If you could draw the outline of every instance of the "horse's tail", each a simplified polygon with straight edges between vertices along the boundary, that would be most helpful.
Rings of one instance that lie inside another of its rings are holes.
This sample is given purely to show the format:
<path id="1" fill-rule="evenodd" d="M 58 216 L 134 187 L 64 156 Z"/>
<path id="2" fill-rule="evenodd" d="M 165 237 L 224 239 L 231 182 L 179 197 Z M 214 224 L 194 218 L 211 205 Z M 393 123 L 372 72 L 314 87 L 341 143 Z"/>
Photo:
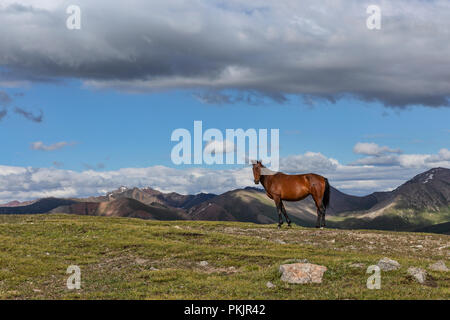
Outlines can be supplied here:
<path id="1" fill-rule="evenodd" d="M 327 178 L 324 178 L 325 182 L 325 188 L 322 200 L 322 204 L 323 204 L 325 208 L 328 207 L 330 199 L 330 186 Z"/>

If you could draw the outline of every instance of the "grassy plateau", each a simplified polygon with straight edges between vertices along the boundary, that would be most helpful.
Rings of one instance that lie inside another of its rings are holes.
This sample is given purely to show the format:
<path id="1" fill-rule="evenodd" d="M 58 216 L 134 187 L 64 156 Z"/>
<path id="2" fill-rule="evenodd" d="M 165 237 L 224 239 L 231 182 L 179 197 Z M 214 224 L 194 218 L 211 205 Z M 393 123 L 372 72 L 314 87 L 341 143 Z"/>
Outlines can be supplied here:
<path id="1" fill-rule="evenodd" d="M 232 222 L 176 221 L 157 221 L 123 218 L 47 214 L 43 215 L 0 215 L 0 299 L 450 299 L 450 273 L 433 271 L 427 267 L 432 263 L 443 259 L 449 267 L 450 236 L 436 234 L 358 230 L 317 229 L 298 227 L 277 229 L 275 225 L 262 225 Z M 279 265 L 294 259 L 304 259 L 327 267 L 322 284 L 290 284 L 280 281 Z M 402 265 L 398 271 L 381 272 L 381 290 L 371 290 L 366 287 L 368 265 L 376 264 L 383 256 L 396 260 Z M 66 271 L 71 264 L 81 268 L 81 289 L 68 290 L 66 283 L 69 276 Z M 419 284 L 407 274 L 406 269 L 413 266 L 426 269 L 430 279 L 424 284 Z M 268 280 L 274 284 L 273 289 L 266 286 Z"/>

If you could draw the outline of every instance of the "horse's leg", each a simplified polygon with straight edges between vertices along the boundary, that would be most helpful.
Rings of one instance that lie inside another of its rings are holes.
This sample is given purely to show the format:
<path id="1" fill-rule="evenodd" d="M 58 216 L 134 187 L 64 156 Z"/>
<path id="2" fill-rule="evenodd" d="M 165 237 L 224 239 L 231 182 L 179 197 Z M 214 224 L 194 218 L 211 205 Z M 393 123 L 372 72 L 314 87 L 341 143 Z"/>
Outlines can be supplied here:
<path id="1" fill-rule="evenodd" d="M 283 204 L 282 200 L 280 200 L 282 212 L 284 216 L 289 227 L 291 226 L 291 222 L 287 214 L 286 210 L 284 206 L 284 202 Z"/>
<path id="2" fill-rule="evenodd" d="M 324 227 L 326 226 L 325 219 L 326 208 L 325 207 L 322 203 L 321 205 L 321 213 L 322 221 L 321 226 Z"/>
<path id="3" fill-rule="evenodd" d="M 317 209 L 317 215 L 316 228 L 319 228 L 321 223 L 321 213 L 319 209 Z"/>
<path id="4" fill-rule="evenodd" d="M 279 221 L 278 228 L 281 228 L 282 223 L 283 225 L 282 213 L 282 209 L 281 199 L 279 197 L 273 196 L 274 201 L 276 205 L 277 211 L 279 217 Z"/>
<path id="5" fill-rule="evenodd" d="M 314 200 L 317 210 L 317 215 L 316 228 L 317 228 L 321 227 L 322 213 L 322 209 L 321 209 L 323 206 L 322 201 L 319 197 L 316 192 L 314 192 L 311 194 Z M 324 211 L 323 214 L 323 222 L 325 218 L 324 217 Z"/>

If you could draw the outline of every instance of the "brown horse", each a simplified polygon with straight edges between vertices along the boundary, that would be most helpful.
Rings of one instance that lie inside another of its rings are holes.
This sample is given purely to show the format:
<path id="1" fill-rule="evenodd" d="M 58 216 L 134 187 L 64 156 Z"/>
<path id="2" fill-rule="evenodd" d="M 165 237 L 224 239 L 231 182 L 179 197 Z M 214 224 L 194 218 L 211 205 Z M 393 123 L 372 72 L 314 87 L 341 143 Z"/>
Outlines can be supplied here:
<path id="1" fill-rule="evenodd" d="M 279 172 L 272 172 L 263 166 L 260 160 L 255 163 L 253 163 L 253 172 L 255 185 L 261 182 L 265 190 L 268 197 L 274 200 L 279 217 L 279 222 L 278 227 L 280 228 L 283 223 L 282 212 L 289 227 L 291 222 L 287 215 L 284 205 L 282 201 L 298 201 L 303 199 L 310 195 L 313 197 L 317 210 L 317 219 L 316 228 L 325 227 L 325 216 L 326 208 L 329 204 L 330 192 L 330 187 L 327 179 L 317 174 L 309 174 L 289 175 Z"/>

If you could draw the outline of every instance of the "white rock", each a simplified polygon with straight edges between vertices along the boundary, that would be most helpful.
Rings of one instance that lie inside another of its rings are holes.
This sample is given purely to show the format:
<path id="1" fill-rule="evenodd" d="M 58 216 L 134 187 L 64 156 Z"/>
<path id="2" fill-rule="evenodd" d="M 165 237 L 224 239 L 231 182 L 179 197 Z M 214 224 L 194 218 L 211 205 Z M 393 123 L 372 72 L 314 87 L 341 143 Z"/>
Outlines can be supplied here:
<path id="1" fill-rule="evenodd" d="M 323 274 L 327 271 L 327 267 L 309 263 L 294 263 L 292 264 L 285 264 L 280 266 L 279 270 L 281 273 L 281 280 L 290 283 L 300 284 L 313 283 L 321 283 L 322 281 Z"/>
<path id="2" fill-rule="evenodd" d="M 444 272 L 448 272 L 449 270 L 444 261 L 442 260 L 440 260 L 433 264 L 430 264 L 429 267 L 431 270 Z"/>
<path id="3" fill-rule="evenodd" d="M 385 257 L 382 259 L 380 259 L 377 265 L 379 266 L 381 270 L 385 271 L 389 271 L 396 270 L 400 268 L 400 264 L 396 261 Z"/>
<path id="4" fill-rule="evenodd" d="M 203 261 L 199 262 L 199 265 L 202 266 L 207 266 L 208 264 L 208 262 L 206 261 Z"/>
<path id="5" fill-rule="evenodd" d="M 136 258 L 135 261 L 137 264 L 141 265 L 146 263 L 147 261 L 146 259 L 138 258 Z"/>
<path id="6" fill-rule="evenodd" d="M 365 264 L 363 263 L 352 263 L 354 264 L 350 264 L 349 267 L 354 268 L 364 268 L 365 266 Z"/>
<path id="7" fill-rule="evenodd" d="M 275 288 L 276 287 L 272 282 L 268 281 L 266 284 L 267 287 L 270 288 Z"/>
<path id="8" fill-rule="evenodd" d="M 418 282 L 422 284 L 426 281 L 427 273 L 424 269 L 419 268 L 415 267 L 409 267 L 407 271 L 409 275 L 410 275 Z"/>

